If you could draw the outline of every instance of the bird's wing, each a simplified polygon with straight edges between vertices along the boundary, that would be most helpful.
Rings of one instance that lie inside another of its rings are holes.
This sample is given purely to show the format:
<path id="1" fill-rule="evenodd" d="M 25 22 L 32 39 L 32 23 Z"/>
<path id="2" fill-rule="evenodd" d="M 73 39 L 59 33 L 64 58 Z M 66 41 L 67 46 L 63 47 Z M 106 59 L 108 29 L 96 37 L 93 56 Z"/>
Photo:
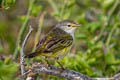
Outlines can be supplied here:
<path id="1" fill-rule="evenodd" d="M 40 40 L 36 46 L 36 50 L 40 49 L 40 48 L 45 46 L 45 44 L 47 41 L 48 40 L 52 38 L 50 37 L 54 34 L 53 31 L 55 29 L 52 30 L 45 36 Z"/>
<path id="2" fill-rule="evenodd" d="M 47 37 L 46 36 L 44 37 L 38 42 L 36 46 L 36 50 L 41 48 L 44 44 L 46 40 Z"/>
<path id="3" fill-rule="evenodd" d="M 42 39 L 41 39 L 37 45 L 36 50 L 36 52 L 45 53 L 57 52 L 58 51 L 63 49 L 72 45 L 73 41 L 72 35 L 71 37 L 70 35 L 65 33 L 66 32 L 63 32 L 57 29 L 54 29 L 49 33 Z"/>
<path id="4" fill-rule="evenodd" d="M 67 37 L 61 38 L 59 38 L 55 37 L 57 38 L 52 38 L 49 40 L 47 42 L 43 50 L 42 51 L 43 53 L 47 53 L 56 52 L 63 49 L 72 45 L 73 40 Z"/>

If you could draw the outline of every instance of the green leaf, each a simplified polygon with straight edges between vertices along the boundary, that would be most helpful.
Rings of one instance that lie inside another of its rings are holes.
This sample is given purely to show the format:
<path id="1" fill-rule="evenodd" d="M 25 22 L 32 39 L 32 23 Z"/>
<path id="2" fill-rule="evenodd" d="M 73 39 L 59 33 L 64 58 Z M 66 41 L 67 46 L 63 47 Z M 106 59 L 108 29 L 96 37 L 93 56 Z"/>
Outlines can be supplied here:
<path id="1" fill-rule="evenodd" d="M 18 65 L 16 63 L 12 63 L 12 61 L 10 64 L 6 64 L 2 61 L 0 61 L 0 78 L 4 79 L 2 80 L 15 80 L 15 78 L 13 79 L 13 77 L 17 71 L 18 69 Z"/>
<path id="2" fill-rule="evenodd" d="M 42 6 L 40 5 L 33 4 L 32 7 L 31 15 L 35 16 L 39 16 L 37 15 L 41 12 Z"/>
<path id="3" fill-rule="evenodd" d="M 107 53 L 106 52 L 105 59 L 106 63 L 109 64 L 113 64 L 115 62 L 115 58 L 113 54 L 114 53 L 109 53 L 111 52 Z"/>

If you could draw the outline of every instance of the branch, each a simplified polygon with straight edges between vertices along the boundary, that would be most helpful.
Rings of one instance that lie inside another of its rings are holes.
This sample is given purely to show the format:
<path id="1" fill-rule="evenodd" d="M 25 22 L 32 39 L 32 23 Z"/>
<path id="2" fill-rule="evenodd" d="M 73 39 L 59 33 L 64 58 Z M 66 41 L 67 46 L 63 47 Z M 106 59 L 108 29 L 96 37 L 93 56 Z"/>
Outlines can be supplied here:
<path id="1" fill-rule="evenodd" d="M 51 75 L 54 75 L 59 77 L 63 77 L 67 79 L 74 80 L 95 80 L 97 79 L 93 79 L 89 77 L 78 72 L 76 72 L 72 70 L 64 69 L 66 70 L 60 70 L 62 69 L 57 67 L 50 65 L 48 68 L 45 64 L 35 63 L 31 66 L 33 67 L 28 71 L 30 71 L 37 74 L 40 73 L 42 73 L 43 75 L 43 73 Z"/>
<path id="2" fill-rule="evenodd" d="M 114 75 L 113 80 L 120 80 L 120 73 L 116 73 L 118 74 Z"/>
<path id="3" fill-rule="evenodd" d="M 43 73 L 50 75 L 55 75 L 56 76 L 65 78 L 71 80 L 120 80 L 120 73 L 117 74 L 110 78 L 91 78 L 86 75 L 83 74 L 75 71 L 66 69 L 62 71 L 61 72 L 61 68 L 56 67 L 52 65 L 51 64 L 48 68 L 45 64 L 35 63 L 31 65 L 33 66 L 32 67 L 29 71 L 29 74 L 31 72 L 35 74 L 39 74 L 40 73 L 45 74 Z M 30 77 L 31 79 L 30 75 L 29 78 L 28 76 L 26 80 L 28 79 L 31 80 Z"/>
<path id="4" fill-rule="evenodd" d="M 20 58 L 21 70 L 21 75 L 24 75 L 25 71 L 24 62 L 24 48 L 27 41 L 30 35 L 33 30 L 31 26 L 30 25 L 29 31 L 24 40 L 22 44 L 22 46 L 20 52 Z"/>

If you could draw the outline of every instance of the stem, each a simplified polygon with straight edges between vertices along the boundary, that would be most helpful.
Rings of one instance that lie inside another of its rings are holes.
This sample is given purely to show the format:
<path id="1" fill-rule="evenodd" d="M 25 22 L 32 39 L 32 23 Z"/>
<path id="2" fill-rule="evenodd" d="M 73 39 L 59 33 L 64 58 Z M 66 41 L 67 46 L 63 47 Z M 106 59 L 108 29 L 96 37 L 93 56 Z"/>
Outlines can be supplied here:
<path id="1" fill-rule="evenodd" d="M 23 37 L 25 31 L 28 23 L 29 21 L 30 13 L 31 15 L 32 6 L 34 2 L 34 0 L 29 1 L 30 4 L 29 5 L 28 14 L 27 12 L 26 18 L 19 32 L 16 44 L 16 47 L 13 54 L 14 55 L 14 59 L 16 59 L 18 55 L 18 53 L 20 49 L 20 43 Z"/>
<path id="2" fill-rule="evenodd" d="M 63 4 L 60 11 L 60 19 L 63 20 L 64 20 L 64 16 L 63 16 L 65 12 L 65 7 L 68 1 L 69 0 L 64 0 Z"/>
<path id="3" fill-rule="evenodd" d="M 102 28 L 97 40 L 96 41 L 95 43 L 99 41 L 103 35 L 104 31 L 107 26 L 109 26 L 111 19 L 111 18 L 113 14 L 117 8 L 119 6 L 120 2 L 119 0 L 116 0 L 115 4 L 113 6 L 109 12 L 107 21 Z"/>
<path id="4" fill-rule="evenodd" d="M 109 45 L 112 35 L 114 31 L 118 25 L 119 24 L 115 24 L 112 29 L 108 35 L 108 37 L 106 41 L 107 52 L 109 49 Z M 120 2 L 119 0 L 116 0 L 115 4 L 114 5 L 109 13 L 109 16 L 108 18 L 109 20 L 114 12 L 117 8 L 119 6 Z M 109 21 L 107 25 L 111 24 L 110 23 L 110 20 Z"/>
<path id="5" fill-rule="evenodd" d="M 118 24 L 115 24 L 109 34 L 106 42 L 107 51 L 108 51 L 110 42 L 112 35 L 116 28 L 117 28 Z"/>
<path id="6" fill-rule="evenodd" d="M 21 70 L 21 75 L 24 75 L 25 71 L 24 62 L 24 48 L 27 41 L 30 35 L 33 30 L 31 26 L 30 25 L 29 31 L 24 40 L 22 44 L 22 46 L 20 52 L 20 58 Z"/>

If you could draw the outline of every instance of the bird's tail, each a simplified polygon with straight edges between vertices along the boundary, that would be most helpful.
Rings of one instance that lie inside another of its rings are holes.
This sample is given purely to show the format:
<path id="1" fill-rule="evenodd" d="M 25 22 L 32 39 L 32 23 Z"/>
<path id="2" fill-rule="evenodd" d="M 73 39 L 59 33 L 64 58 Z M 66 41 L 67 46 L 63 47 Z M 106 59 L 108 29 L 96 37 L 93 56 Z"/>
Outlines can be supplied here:
<path id="1" fill-rule="evenodd" d="M 38 53 L 34 52 L 32 53 L 31 53 L 25 56 L 24 58 L 32 58 L 38 55 L 36 54 Z"/>

